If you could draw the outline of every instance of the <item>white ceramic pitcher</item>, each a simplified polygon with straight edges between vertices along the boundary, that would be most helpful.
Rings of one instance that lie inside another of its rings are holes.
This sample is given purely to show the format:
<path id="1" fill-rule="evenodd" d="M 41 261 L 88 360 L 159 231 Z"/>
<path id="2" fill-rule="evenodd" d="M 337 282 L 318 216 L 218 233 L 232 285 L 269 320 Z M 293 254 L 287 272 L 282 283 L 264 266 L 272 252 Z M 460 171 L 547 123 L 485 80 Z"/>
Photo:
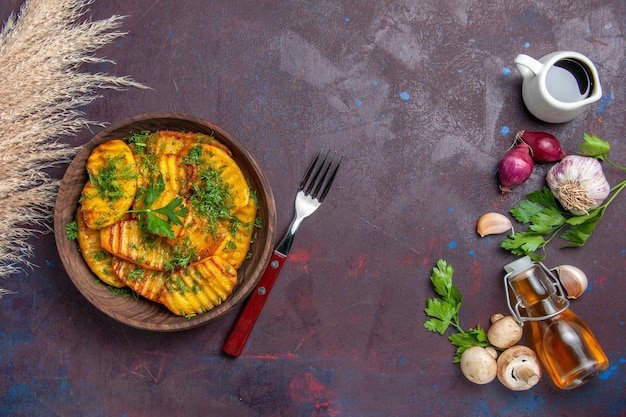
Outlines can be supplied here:
<path id="1" fill-rule="evenodd" d="M 523 77 L 522 88 L 522 97 L 527 108 L 535 117 L 546 122 L 555 123 L 562 123 L 572 120 L 584 112 L 587 107 L 601 98 L 602 91 L 597 70 L 593 63 L 585 56 L 579 53 L 571 51 L 559 51 L 547 55 L 537 60 L 525 54 L 518 55 L 514 61 L 518 70 Z"/>

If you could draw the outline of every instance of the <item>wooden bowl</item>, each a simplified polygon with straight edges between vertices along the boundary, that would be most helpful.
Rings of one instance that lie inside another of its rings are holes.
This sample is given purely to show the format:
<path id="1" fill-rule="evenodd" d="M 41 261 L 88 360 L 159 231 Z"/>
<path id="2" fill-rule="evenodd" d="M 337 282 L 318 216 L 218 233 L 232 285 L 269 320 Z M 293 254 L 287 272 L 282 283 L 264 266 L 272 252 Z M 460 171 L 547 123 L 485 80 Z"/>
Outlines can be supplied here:
<path id="1" fill-rule="evenodd" d="M 83 296 L 99 310 L 116 320 L 136 328 L 154 331 L 176 331 L 197 327 L 223 315 L 247 297 L 256 285 L 266 267 L 273 250 L 276 220 L 276 211 L 274 199 L 269 183 L 256 160 L 238 139 L 228 132 L 213 123 L 188 115 L 172 113 L 154 113 L 134 117 L 111 126 L 99 133 L 83 147 L 69 166 L 62 180 L 58 193 L 54 214 L 54 233 L 61 260 L 67 273 Z M 220 305 L 205 313 L 189 319 L 175 315 L 161 305 L 142 298 L 137 299 L 113 294 L 106 285 L 100 283 L 82 258 L 77 242 L 69 240 L 66 234 L 66 225 L 73 221 L 81 191 L 87 180 L 85 165 L 89 154 L 97 145 L 112 139 L 123 139 L 133 133 L 158 130 L 190 131 L 211 134 L 229 148 L 259 200 L 258 218 L 263 222 L 251 247 L 251 255 L 238 271 L 238 282 L 231 296 Z"/>

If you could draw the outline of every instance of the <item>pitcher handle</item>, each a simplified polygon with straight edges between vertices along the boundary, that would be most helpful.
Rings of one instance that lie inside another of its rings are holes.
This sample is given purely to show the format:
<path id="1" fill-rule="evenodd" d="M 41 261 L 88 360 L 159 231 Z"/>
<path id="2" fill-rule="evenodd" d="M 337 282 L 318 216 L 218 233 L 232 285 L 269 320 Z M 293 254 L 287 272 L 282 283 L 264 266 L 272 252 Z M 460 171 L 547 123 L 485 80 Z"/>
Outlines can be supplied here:
<path id="1" fill-rule="evenodd" d="M 527 55 L 523 54 L 519 54 L 515 59 L 514 62 L 517 68 L 520 73 L 524 78 L 536 75 L 539 73 L 543 65 L 542 63 Z"/>

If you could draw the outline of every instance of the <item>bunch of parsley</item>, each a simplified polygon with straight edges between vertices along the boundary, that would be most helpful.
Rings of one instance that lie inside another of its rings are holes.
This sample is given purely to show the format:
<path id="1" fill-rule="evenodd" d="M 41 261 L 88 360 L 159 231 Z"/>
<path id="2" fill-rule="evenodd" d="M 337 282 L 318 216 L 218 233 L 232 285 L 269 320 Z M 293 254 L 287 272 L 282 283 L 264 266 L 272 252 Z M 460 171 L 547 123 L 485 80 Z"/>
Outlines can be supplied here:
<path id="1" fill-rule="evenodd" d="M 582 247 L 587 241 L 604 215 L 608 206 L 626 186 L 626 180 L 611 188 L 610 197 L 601 205 L 585 214 L 575 215 L 564 209 L 558 202 L 547 186 L 542 189 L 526 195 L 527 199 L 519 202 L 511 211 L 512 216 L 521 223 L 528 225 L 528 231 L 512 233 L 501 243 L 501 247 L 516 255 L 522 256 L 527 255 L 537 261 L 545 259 L 546 253 L 546 246 L 557 236 L 566 242 L 562 247 Z M 584 156 L 592 157 L 605 162 L 620 170 L 626 170 L 626 168 L 615 163 L 609 159 L 610 144 L 596 136 L 584 134 L 584 143 L 579 146 L 580 153 Z"/>
<path id="2" fill-rule="evenodd" d="M 453 282 L 454 268 L 443 259 L 439 259 L 436 267 L 433 268 L 430 278 L 435 291 L 440 297 L 427 299 L 427 307 L 424 311 L 431 318 L 423 324 L 429 330 L 444 335 L 450 326 L 459 331 L 449 336 L 450 342 L 457 347 L 455 355 L 454 362 L 459 362 L 463 352 L 470 347 L 475 346 L 487 347 L 491 345 L 488 340 L 486 332 L 479 326 L 473 329 L 463 330 L 460 324 L 459 313 L 462 302 L 462 294 Z"/>

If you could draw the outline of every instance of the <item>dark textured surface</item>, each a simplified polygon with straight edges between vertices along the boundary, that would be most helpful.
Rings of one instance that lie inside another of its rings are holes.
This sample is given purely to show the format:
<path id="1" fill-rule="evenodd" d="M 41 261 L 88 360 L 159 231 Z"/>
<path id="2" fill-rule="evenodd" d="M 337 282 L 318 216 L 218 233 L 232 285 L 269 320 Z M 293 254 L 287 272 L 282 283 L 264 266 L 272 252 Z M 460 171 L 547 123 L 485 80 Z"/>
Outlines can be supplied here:
<path id="1" fill-rule="evenodd" d="M 93 20 L 124 14 L 125 37 L 98 52 L 118 63 L 88 69 L 133 77 L 152 90 L 105 91 L 102 98 L 85 110 L 92 120 L 115 122 L 137 114 L 157 111 L 190 113 L 217 123 L 238 137 L 258 159 L 270 180 L 276 200 L 279 234 L 291 220 L 296 183 L 309 160 L 325 144 L 346 155 L 342 167 L 324 206 L 301 227 L 291 254 L 242 356 L 234 360 L 221 354 L 221 346 L 238 311 L 203 327 L 175 334 L 140 331 L 115 322 L 91 306 L 74 287 L 62 268 L 51 233 L 37 241 L 36 270 L 10 278 L 1 285 L 18 293 L 0 300 L 0 416 L 364 416 L 604 416 L 625 415 L 626 345 L 625 335 L 626 195 L 618 196 L 585 248 L 565 250 L 551 244 L 547 265 L 574 264 L 587 272 L 591 289 L 571 306 L 591 326 L 609 356 L 612 368 L 598 379 L 575 391 L 559 391 L 547 377 L 531 391 L 512 393 L 496 382 L 485 386 L 469 384 L 452 361 L 454 350 L 446 339 L 423 328 L 425 300 L 433 294 L 427 277 L 438 258 L 445 258 L 457 268 L 456 281 L 465 297 L 461 312 L 463 326 L 487 325 L 491 313 L 506 311 L 501 267 L 515 258 L 498 247 L 502 237 L 480 239 L 475 232 L 475 221 L 486 211 L 506 212 L 527 193 L 542 186 L 546 167 L 538 167 L 526 185 L 505 196 L 498 191 L 494 168 L 518 129 L 547 130 L 561 138 L 567 152 L 574 153 L 585 131 L 611 141 L 613 159 L 626 163 L 624 44 L 626 5 L 623 1 L 491 1 L 432 0 L 417 2 L 369 1 L 96 1 L 90 6 Z M 520 99 L 520 77 L 512 62 L 519 52 L 538 57 L 562 49 L 580 51 L 596 62 L 604 91 L 603 99 L 573 122 L 549 126 L 530 117 Z M 21 1 L 11 0 L 0 5 L 1 19 L 20 8 Z M 626 175 L 607 167 L 607 176 L 613 185 Z M 94 133 L 84 132 L 69 141 L 85 144 Z"/>

